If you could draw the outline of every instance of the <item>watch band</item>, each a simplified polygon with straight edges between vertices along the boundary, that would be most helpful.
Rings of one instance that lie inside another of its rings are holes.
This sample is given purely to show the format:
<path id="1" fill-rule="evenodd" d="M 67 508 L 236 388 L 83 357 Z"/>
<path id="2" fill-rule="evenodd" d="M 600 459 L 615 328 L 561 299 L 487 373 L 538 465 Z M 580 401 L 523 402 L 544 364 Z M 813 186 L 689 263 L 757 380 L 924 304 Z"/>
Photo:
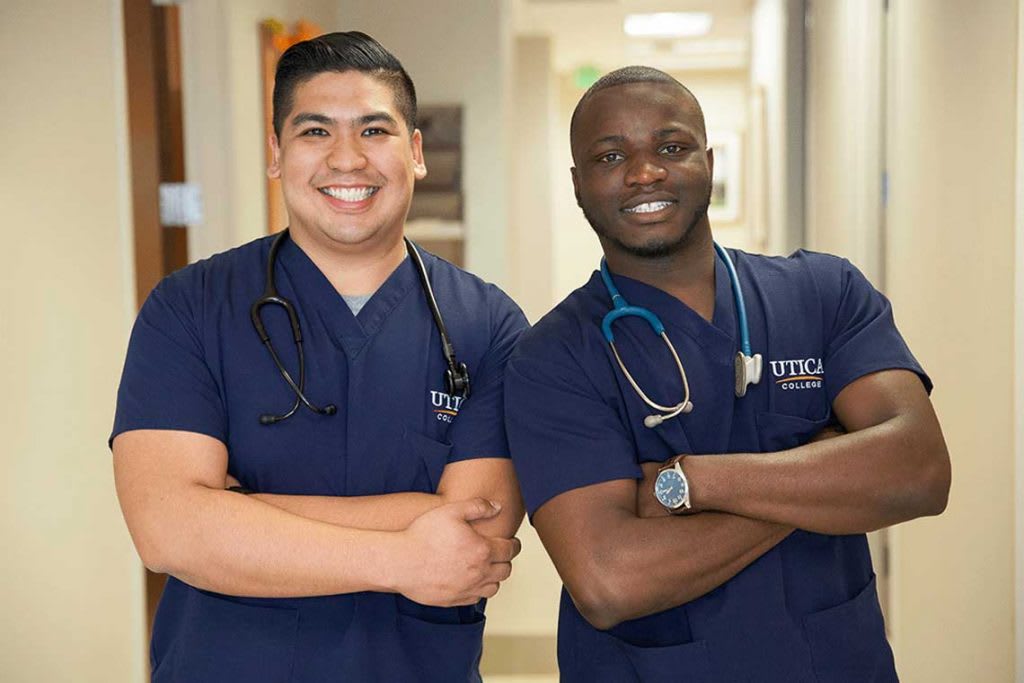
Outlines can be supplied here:
<path id="1" fill-rule="evenodd" d="M 665 470 L 674 468 L 678 463 L 681 469 L 681 464 L 682 460 L 686 457 L 686 454 L 680 454 L 670 459 L 663 467 L 659 469 L 659 472 Z"/>

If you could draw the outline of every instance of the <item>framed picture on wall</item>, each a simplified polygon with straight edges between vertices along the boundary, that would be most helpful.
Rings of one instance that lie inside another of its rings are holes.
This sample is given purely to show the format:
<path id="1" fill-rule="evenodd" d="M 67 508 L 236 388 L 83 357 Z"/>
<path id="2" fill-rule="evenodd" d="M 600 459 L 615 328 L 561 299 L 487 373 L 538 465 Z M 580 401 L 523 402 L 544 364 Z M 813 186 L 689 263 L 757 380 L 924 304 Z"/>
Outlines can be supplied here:
<path id="1" fill-rule="evenodd" d="M 740 220 L 742 201 L 742 175 L 740 135 L 734 131 L 708 131 L 708 144 L 714 155 L 714 167 L 711 197 L 708 213 L 709 218 L 716 223 L 734 223 Z"/>

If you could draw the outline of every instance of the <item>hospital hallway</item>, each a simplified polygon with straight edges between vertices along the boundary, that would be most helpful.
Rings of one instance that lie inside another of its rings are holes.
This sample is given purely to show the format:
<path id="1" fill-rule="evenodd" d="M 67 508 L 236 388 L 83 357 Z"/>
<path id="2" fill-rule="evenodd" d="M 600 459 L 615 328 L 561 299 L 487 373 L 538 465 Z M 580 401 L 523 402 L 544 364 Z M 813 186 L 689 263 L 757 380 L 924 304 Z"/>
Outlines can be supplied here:
<path id="1" fill-rule="evenodd" d="M 335 0 L 0 0 L 0 200 L 8 252 L 0 279 L 4 433 L 1 593 L 6 610 L 0 629 L 0 682 L 144 683 L 149 680 L 148 630 L 164 577 L 146 572 L 127 531 L 114 487 L 108 439 L 128 341 L 139 307 L 154 284 L 175 269 L 277 231 L 288 222 L 279 185 L 267 177 L 270 90 L 276 56 L 301 37 L 330 31 L 363 30 L 394 51 L 417 85 L 428 176 L 417 185 L 406 231 L 419 244 L 507 291 L 533 323 L 593 275 L 603 253 L 573 194 L 568 128 L 574 106 L 599 76 L 624 65 L 643 64 L 664 70 L 689 87 L 702 105 L 715 161 L 709 215 L 715 239 L 726 247 L 781 256 L 803 248 L 847 257 L 892 302 L 896 325 L 935 385 L 931 397 L 951 455 L 953 482 L 946 512 L 869 534 L 880 600 L 900 680 L 910 683 L 1024 683 L 1024 0 Z M 557 682 L 556 634 L 561 582 L 528 520 L 519 533 L 523 546 L 511 577 L 488 604 L 481 673 L 484 683 Z"/>

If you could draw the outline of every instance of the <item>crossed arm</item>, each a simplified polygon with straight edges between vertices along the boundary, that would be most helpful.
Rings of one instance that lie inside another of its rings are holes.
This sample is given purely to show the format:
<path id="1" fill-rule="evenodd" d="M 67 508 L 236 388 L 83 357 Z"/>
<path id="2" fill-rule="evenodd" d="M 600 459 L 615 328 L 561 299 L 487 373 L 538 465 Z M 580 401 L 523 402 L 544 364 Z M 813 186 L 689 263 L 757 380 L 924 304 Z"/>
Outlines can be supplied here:
<path id="1" fill-rule="evenodd" d="M 653 499 L 653 477 L 659 465 L 645 467 L 645 480 L 618 480 L 568 491 L 548 501 L 533 516 L 534 525 L 582 615 L 597 628 L 607 629 L 621 622 L 668 609 L 694 599 L 719 586 L 785 538 L 795 527 L 827 534 L 860 533 L 921 516 L 939 514 L 945 507 L 950 481 L 949 457 L 935 414 L 919 379 L 908 371 L 892 370 L 865 376 L 847 386 L 834 400 L 834 412 L 847 433 L 777 453 L 687 456 L 683 461 L 697 515 L 667 516 Z"/>
<path id="2" fill-rule="evenodd" d="M 227 462 L 227 448 L 217 439 L 191 432 L 140 429 L 118 435 L 113 442 L 115 482 L 124 517 L 146 567 L 173 575 L 191 585 L 227 594 L 269 597 L 304 596 L 366 591 L 399 592 L 421 603 L 440 605 L 472 604 L 497 592 L 498 584 L 510 574 L 510 561 L 519 551 L 519 542 L 512 537 L 522 518 L 522 506 L 511 464 L 505 460 L 484 459 L 451 464 L 445 469 L 437 495 L 408 493 L 350 499 L 306 496 L 244 496 L 224 490 Z"/>
<path id="3" fill-rule="evenodd" d="M 405 529 L 419 516 L 446 503 L 478 497 L 501 503 L 503 511 L 495 517 L 474 521 L 473 528 L 483 535 L 511 538 L 517 530 L 523 518 L 523 506 L 511 460 L 499 458 L 486 458 L 452 463 L 446 466 L 435 494 L 409 492 L 351 497 L 287 495 L 255 493 L 251 497 L 299 516 L 345 527 L 384 531 L 400 531 Z M 227 483 L 238 483 L 230 476 Z"/>

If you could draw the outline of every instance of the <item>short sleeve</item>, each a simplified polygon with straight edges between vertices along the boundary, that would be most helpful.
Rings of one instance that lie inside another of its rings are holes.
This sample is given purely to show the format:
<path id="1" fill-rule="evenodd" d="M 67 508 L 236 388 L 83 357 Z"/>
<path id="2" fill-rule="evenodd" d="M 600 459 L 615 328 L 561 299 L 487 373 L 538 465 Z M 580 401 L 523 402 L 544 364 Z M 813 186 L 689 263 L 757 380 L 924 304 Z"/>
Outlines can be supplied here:
<path id="1" fill-rule="evenodd" d="M 490 343 L 478 366 L 471 375 L 471 391 L 469 397 L 462 406 L 450 432 L 450 439 L 453 446 L 448 462 L 453 462 L 478 458 L 510 458 L 509 448 L 503 420 L 504 404 L 504 386 L 506 367 L 515 345 L 523 331 L 528 328 L 528 323 L 523 313 L 509 297 L 495 287 L 488 286 L 492 310 L 490 314 L 492 332 Z"/>
<path id="2" fill-rule="evenodd" d="M 226 416 L 220 391 L 205 360 L 196 307 L 189 302 L 180 279 L 172 276 L 160 283 L 146 300 L 133 327 L 117 397 L 116 413 L 110 443 L 119 433 L 141 429 L 161 429 L 189 431 L 205 434 L 227 442 Z"/>
<path id="3" fill-rule="evenodd" d="M 891 369 L 905 369 L 917 373 L 929 394 L 932 388 L 932 382 L 915 358 L 895 325 L 891 304 L 885 296 L 875 289 L 860 271 L 847 260 L 830 258 L 833 264 L 838 263 L 840 267 L 819 279 L 824 301 L 834 310 L 831 327 L 827 334 L 824 363 L 829 402 L 833 402 L 842 389 L 855 380 L 870 373 Z M 827 309 L 825 320 L 829 320 Z"/>
<path id="4" fill-rule="evenodd" d="M 510 363 L 506 378 L 506 422 L 513 459 L 527 511 L 531 516 L 548 500 L 567 491 L 612 480 L 642 477 L 633 443 L 618 413 L 597 391 L 567 348 L 558 343 L 531 343 L 520 348 Z"/>

